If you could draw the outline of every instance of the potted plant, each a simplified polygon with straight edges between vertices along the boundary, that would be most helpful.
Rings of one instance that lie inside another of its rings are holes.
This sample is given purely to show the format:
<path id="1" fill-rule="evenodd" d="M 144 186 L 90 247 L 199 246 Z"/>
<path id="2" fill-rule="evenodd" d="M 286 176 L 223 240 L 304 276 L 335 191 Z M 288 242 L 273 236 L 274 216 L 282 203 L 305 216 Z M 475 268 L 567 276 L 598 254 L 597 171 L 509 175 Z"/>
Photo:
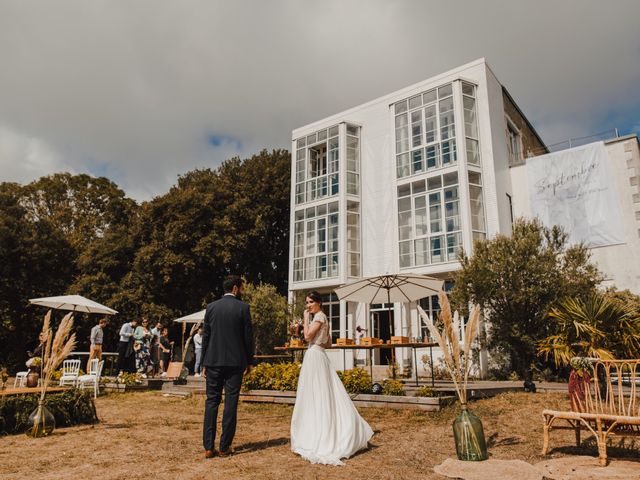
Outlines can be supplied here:
<path id="1" fill-rule="evenodd" d="M 29 368 L 29 373 L 27 374 L 26 385 L 29 388 L 33 388 L 38 386 L 38 381 L 40 377 L 39 373 L 41 369 L 42 365 L 42 357 L 32 357 L 24 364 Z"/>
<path id="2" fill-rule="evenodd" d="M 480 461 L 488 458 L 482 422 L 478 417 L 468 410 L 467 403 L 467 384 L 471 363 L 470 359 L 471 347 L 477 335 L 477 330 L 480 313 L 480 305 L 475 305 L 470 314 L 465 330 L 463 342 L 461 342 L 458 334 L 461 324 L 461 319 L 457 311 L 452 315 L 449 301 L 444 291 L 440 290 L 438 294 L 441 310 L 439 317 L 442 327 L 441 331 L 424 310 L 418 305 L 419 314 L 428 326 L 431 335 L 438 344 L 443 352 L 446 369 L 454 384 L 455 389 L 461 405 L 461 411 L 452 424 L 456 449 L 458 459 L 468 461 Z"/>

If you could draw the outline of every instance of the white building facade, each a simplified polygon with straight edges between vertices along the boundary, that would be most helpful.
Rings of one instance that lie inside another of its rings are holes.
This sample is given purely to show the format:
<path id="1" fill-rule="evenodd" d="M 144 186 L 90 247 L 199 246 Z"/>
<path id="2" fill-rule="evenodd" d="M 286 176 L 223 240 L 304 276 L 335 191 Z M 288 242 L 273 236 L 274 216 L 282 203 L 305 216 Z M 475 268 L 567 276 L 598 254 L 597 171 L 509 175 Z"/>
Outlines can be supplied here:
<path id="1" fill-rule="evenodd" d="M 393 327 L 394 334 L 417 338 L 427 338 L 427 330 L 417 314 L 416 302 L 393 304 L 389 315 L 388 305 L 366 305 L 338 300 L 333 291 L 338 286 L 359 278 L 392 273 L 419 273 L 441 278 L 449 288 L 452 275 L 460 266 L 456 256 L 460 249 L 471 252 L 474 240 L 510 233 L 514 215 L 527 215 L 527 204 L 520 198 L 527 193 L 521 187 L 526 157 L 547 153 L 546 147 L 483 58 L 443 74 L 294 130 L 292 134 L 291 199 L 291 230 L 289 288 L 291 302 L 301 293 L 316 289 L 325 296 L 324 309 L 330 319 L 333 338 L 355 338 L 356 325 L 365 328 L 368 336 L 389 339 Z M 364 363 L 364 354 L 329 351 L 336 369 Z M 405 367 L 414 364 L 409 349 L 397 349 L 398 362 Z M 419 301 L 426 311 L 435 313 L 439 308 L 436 296 Z M 389 364 L 389 354 L 384 351 L 375 353 L 374 366 Z M 418 351 L 418 359 L 428 351 Z M 479 369 L 484 370 L 482 354 Z"/>
<path id="2" fill-rule="evenodd" d="M 374 306 L 337 300 L 333 289 L 358 278 L 395 273 L 420 273 L 443 279 L 448 289 L 452 275 L 460 266 L 456 257 L 461 248 L 471 253 L 474 240 L 510 233 L 514 217 L 540 217 L 546 225 L 562 224 L 575 241 L 583 241 L 591 247 L 592 257 L 606 277 L 605 284 L 640 294 L 640 153 L 636 134 L 551 154 L 483 58 L 442 74 L 292 131 L 291 200 L 291 231 L 289 283 L 290 300 L 313 289 L 325 295 L 324 309 L 330 321 L 332 338 L 355 338 L 356 325 L 367 330 L 366 335 L 388 340 L 392 333 L 417 339 L 428 337 L 426 325 L 418 317 L 416 302 Z M 328 352 L 336 369 L 364 364 L 365 353 L 335 351 Z M 416 367 L 409 349 L 396 349 L 399 365 Z M 377 351 L 372 363 L 381 367 L 390 363 L 390 351 Z M 436 296 L 419 301 L 426 312 L 435 313 L 439 308 Z M 479 372 L 486 371 L 486 355 L 480 354 Z M 417 359 L 428 353 L 419 350 Z M 436 361 L 441 354 L 434 348 Z"/>

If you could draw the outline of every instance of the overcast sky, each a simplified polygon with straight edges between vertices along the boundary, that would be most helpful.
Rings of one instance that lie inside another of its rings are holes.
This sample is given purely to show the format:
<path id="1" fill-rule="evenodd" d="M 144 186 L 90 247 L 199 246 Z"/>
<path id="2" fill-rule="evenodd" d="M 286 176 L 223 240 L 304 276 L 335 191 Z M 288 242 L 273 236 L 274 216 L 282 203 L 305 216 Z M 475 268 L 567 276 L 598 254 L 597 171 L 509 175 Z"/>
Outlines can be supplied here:
<path id="1" fill-rule="evenodd" d="M 413 1 L 295 0 L 161 1 L 107 0 L 50 1 L 0 0 L 0 181 L 28 182 L 41 176 L 63 171 L 109 177 L 134 198 L 145 201 L 168 190 L 180 174 L 199 167 L 215 167 L 231 156 L 247 157 L 263 148 L 290 148 L 291 130 L 484 56 L 547 144 L 619 127 L 621 133 L 640 132 L 640 0 L 586 1 Z"/>

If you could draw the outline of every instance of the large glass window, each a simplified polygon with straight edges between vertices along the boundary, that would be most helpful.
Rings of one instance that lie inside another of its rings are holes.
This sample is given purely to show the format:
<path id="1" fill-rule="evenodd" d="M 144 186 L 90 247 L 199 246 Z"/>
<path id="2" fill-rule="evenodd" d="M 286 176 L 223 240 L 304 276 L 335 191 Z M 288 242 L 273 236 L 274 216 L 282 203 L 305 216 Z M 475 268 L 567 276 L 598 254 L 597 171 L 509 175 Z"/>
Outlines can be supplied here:
<path id="1" fill-rule="evenodd" d="M 337 125 L 330 128 L 321 130 L 296 140 L 295 204 L 300 204 L 339 194 L 339 129 Z"/>
<path id="2" fill-rule="evenodd" d="M 338 253 L 339 223 L 338 202 L 331 203 L 297 210 L 294 215 L 294 242 L 293 277 L 294 281 L 311 280 L 338 276 Z"/>
<path id="3" fill-rule="evenodd" d="M 395 120 L 396 160 L 396 172 L 397 178 L 402 178 L 453 164 L 457 161 L 455 121 L 452 83 L 443 86 L 394 104 Z"/>
<path id="4" fill-rule="evenodd" d="M 439 263 L 456 260 L 456 256 L 462 246 L 462 237 L 458 177 L 457 171 L 442 175 L 438 175 L 397 186 L 398 218 L 399 262 L 401 268 Z"/>

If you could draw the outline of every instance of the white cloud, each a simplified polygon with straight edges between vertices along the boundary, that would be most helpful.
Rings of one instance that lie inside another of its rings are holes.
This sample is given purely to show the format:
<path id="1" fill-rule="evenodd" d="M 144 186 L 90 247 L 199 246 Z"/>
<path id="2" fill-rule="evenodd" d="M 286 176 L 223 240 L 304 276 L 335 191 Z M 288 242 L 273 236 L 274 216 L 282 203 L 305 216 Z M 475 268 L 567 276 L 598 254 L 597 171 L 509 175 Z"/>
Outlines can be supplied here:
<path id="1" fill-rule="evenodd" d="M 640 2 L 563 1 L 513 2 L 488 1 L 451 5 L 447 2 L 371 0 L 271 1 L 73 1 L 41 2 L 0 0 L 0 56 L 3 60 L 0 82 L 0 124 L 13 133 L 0 136 L 0 180 L 26 181 L 64 168 L 107 175 L 139 200 L 165 192 L 179 174 L 196 167 L 214 166 L 233 155 L 247 156 L 262 148 L 288 147 L 292 129 L 484 56 L 548 144 L 598 131 L 613 118 L 633 118 L 640 105 L 636 89 L 640 81 L 640 36 L 636 25 L 640 12 Z M 27 162 L 25 149 L 11 147 L 12 142 L 39 144 Z M 209 141 L 212 136 L 229 140 L 213 146 Z"/>

